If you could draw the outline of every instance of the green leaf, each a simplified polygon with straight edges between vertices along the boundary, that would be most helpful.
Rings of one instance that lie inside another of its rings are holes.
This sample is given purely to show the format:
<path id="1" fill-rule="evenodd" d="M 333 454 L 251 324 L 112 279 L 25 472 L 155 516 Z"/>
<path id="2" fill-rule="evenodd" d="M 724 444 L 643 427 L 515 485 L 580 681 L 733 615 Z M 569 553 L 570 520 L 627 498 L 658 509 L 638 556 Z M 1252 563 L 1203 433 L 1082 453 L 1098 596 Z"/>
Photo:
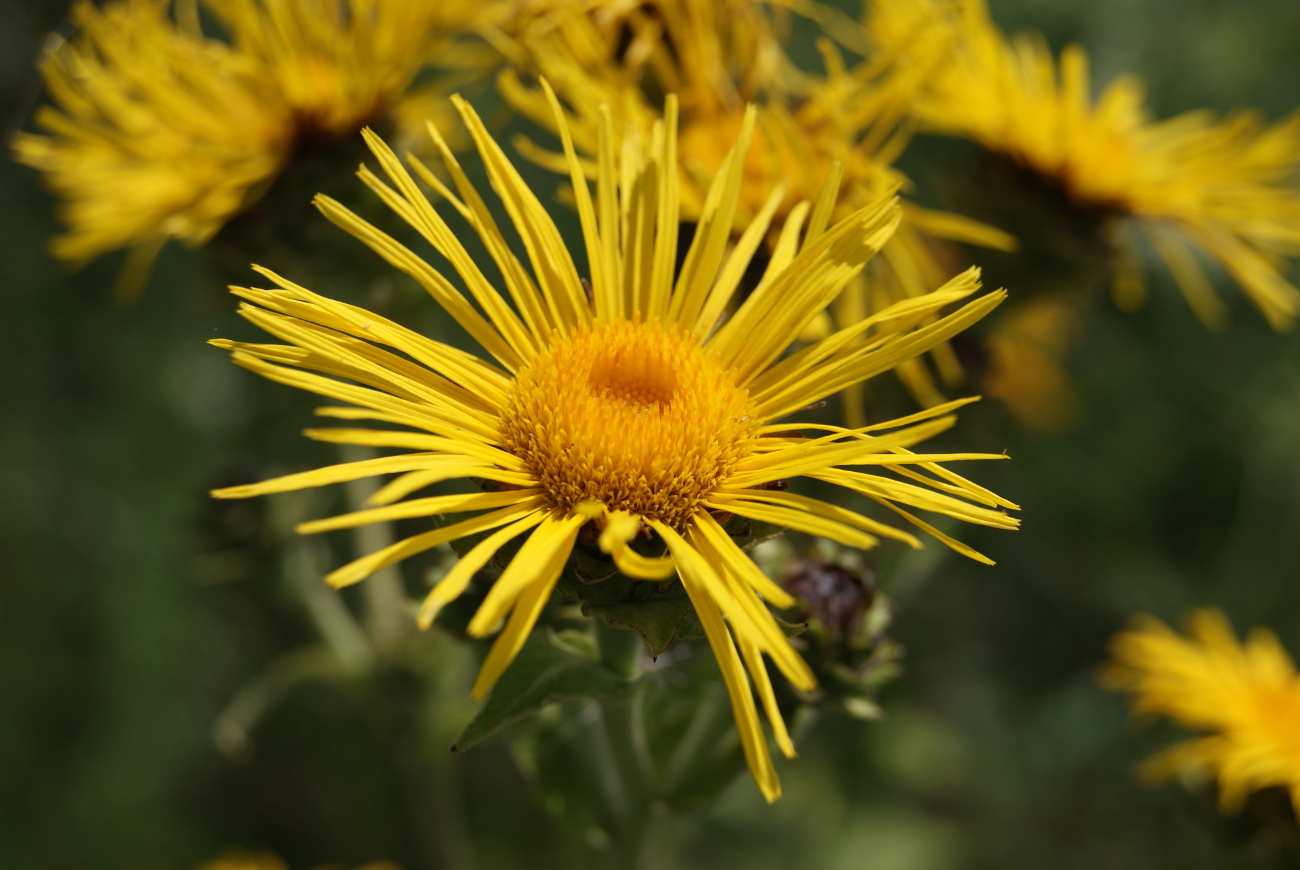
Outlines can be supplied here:
<path id="1" fill-rule="evenodd" d="M 612 562 L 599 560 L 588 554 L 583 554 L 584 562 L 577 558 L 581 551 L 575 548 L 575 557 L 560 584 L 561 592 L 572 600 L 580 602 L 584 613 L 597 616 L 609 625 L 634 631 L 642 638 L 651 657 L 656 658 L 665 651 L 685 621 L 694 620 L 692 607 L 683 587 L 676 579 L 661 581 L 648 581 L 629 578 L 614 570 L 605 572 L 601 566 L 613 566 Z M 588 578 L 599 574 L 605 575 L 598 582 Z"/>
<path id="2" fill-rule="evenodd" d="M 724 527 L 724 531 L 732 538 L 734 542 L 744 550 L 748 551 L 758 544 L 780 537 L 788 531 L 786 527 L 766 522 L 751 519 L 734 514 Z"/>
<path id="3" fill-rule="evenodd" d="M 602 606 L 590 606 L 586 608 L 601 617 L 608 625 L 630 629 L 638 633 L 644 642 L 652 658 L 656 658 L 665 651 L 680 629 L 688 615 L 693 615 L 692 605 L 686 597 L 666 597 L 662 599 Z"/>
<path id="4" fill-rule="evenodd" d="M 595 584 L 606 580 L 619 573 L 617 567 L 612 560 L 598 557 L 588 552 L 580 546 L 576 546 L 573 550 L 568 568 L 576 579 L 585 584 Z"/>
<path id="5" fill-rule="evenodd" d="M 537 630 L 532 633 L 515 659 L 501 677 L 477 713 L 456 738 L 452 751 L 466 749 L 486 739 L 502 727 L 553 702 L 567 698 L 607 696 L 626 689 L 633 684 L 591 658 L 578 652 L 573 644 L 558 642 L 547 630 Z"/>

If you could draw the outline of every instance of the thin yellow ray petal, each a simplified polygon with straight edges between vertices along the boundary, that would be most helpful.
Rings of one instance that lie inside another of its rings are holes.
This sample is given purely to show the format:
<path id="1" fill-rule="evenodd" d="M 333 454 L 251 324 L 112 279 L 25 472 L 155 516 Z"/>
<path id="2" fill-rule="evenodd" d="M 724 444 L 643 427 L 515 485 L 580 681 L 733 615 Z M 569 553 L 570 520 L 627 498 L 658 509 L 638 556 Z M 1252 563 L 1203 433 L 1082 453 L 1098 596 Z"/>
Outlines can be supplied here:
<path id="1" fill-rule="evenodd" d="M 511 522 L 538 510 L 543 502 L 539 497 L 492 512 L 483 514 L 402 540 L 374 553 L 369 554 L 329 574 L 325 580 L 336 589 L 356 583 L 393 564 L 437 546 Z"/>
<path id="2" fill-rule="evenodd" d="M 524 244 L 540 290 L 555 320 L 555 325 L 565 332 L 589 320 L 590 313 L 574 263 L 562 238 L 546 210 L 528 187 L 490 134 L 475 110 L 463 99 L 453 95 L 452 100 L 480 154 L 494 186 Z"/>
<path id="3" fill-rule="evenodd" d="M 624 543 L 612 549 L 610 554 L 616 565 L 624 575 L 637 579 L 655 581 L 669 579 L 676 574 L 676 565 L 670 557 L 648 557 L 636 552 Z"/>
<path id="4" fill-rule="evenodd" d="M 919 468 L 940 478 L 947 483 L 941 483 L 923 475 L 916 471 L 902 467 L 894 467 L 895 471 L 912 479 L 924 482 L 928 486 L 973 500 L 989 506 L 1018 510 L 1020 506 L 973 482 L 936 462 L 939 457 L 925 454 L 914 454 L 904 448 L 895 448 L 894 452 L 921 460 L 917 464 Z M 974 458 L 993 459 L 1004 459 L 1010 457 L 1005 454 L 993 454 L 991 455 L 974 455 Z"/>
<path id="5" fill-rule="evenodd" d="M 543 79 L 541 85 L 554 117 L 556 128 L 559 132 L 571 183 L 573 189 L 591 273 L 591 281 L 598 317 L 605 318 L 614 315 L 608 294 L 612 285 L 611 278 L 606 272 L 613 266 L 605 261 L 603 245 L 587 180 L 579 162 L 568 125 L 565 119 L 563 110 L 549 82 Z"/>
<path id="6" fill-rule="evenodd" d="M 810 204 L 805 201 L 800 201 L 790 210 L 769 256 L 768 265 L 759 281 L 758 288 L 768 285 L 788 267 L 799 250 L 800 240 L 804 222 L 809 214 Z"/>
<path id="7" fill-rule="evenodd" d="M 785 758 L 794 758 L 797 754 L 776 701 L 775 694 L 760 652 L 754 643 L 743 637 L 737 637 L 736 641 L 742 654 L 748 671 L 762 703 L 767 718 L 773 730 L 774 737 Z"/>
<path id="8" fill-rule="evenodd" d="M 921 296 L 887 303 L 871 316 L 853 319 L 845 328 L 788 356 L 757 375 L 749 386 L 754 395 L 768 395 L 786 388 L 814 369 L 822 371 L 830 370 L 852 356 L 896 340 L 898 334 L 909 332 L 929 319 L 942 308 L 974 293 L 980 288 L 979 269 L 972 268 L 948 281 L 943 287 Z M 862 338 L 869 329 L 877 333 L 866 339 Z"/>
<path id="9" fill-rule="evenodd" d="M 479 407 L 467 393 L 441 376 L 365 342 L 333 334 L 312 325 L 246 306 L 240 311 L 248 320 L 271 333 L 336 364 L 336 372 L 350 379 L 382 390 L 402 399 L 426 406 L 431 414 L 475 432 L 482 438 L 494 440 L 499 436 L 494 415 Z"/>
<path id="10" fill-rule="evenodd" d="M 537 496 L 541 492 L 535 488 L 497 492 L 466 493 L 417 499 L 383 507 L 360 510 L 337 516 L 298 524 L 294 529 L 301 534 L 310 534 L 402 519 L 437 516 L 441 514 L 498 508 L 523 503 Z"/>
<path id="11" fill-rule="evenodd" d="M 427 629 L 433 622 L 443 607 L 460 596 L 478 571 L 482 569 L 501 547 L 519 535 L 541 523 L 546 515 L 542 507 L 542 500 L 523 503 L 511 509 L 523 512 L 523 516 L 504 528 L 485 538 L 468 551 L 443 577 L 433 588 L 422 603 L 417 620 L 421 628 Z"/>
<path id="12" fill-rule="evenodd" d="M 764 581 L 771 583 L 735 543 L 715 523 L 712 528 L 704 527 L 698 520 L 689 530 L 691 544 L 713 568 L 721 582 L 720 586 L 711 589 L 715 601 L 730 622 L 733 633 L 738 637 L 745 636 L 757 643 L 792 683 L 801 690 L 810 691 L 816 688 L 817 681 L 808 665 L 794 648 L 759 595 L 756 585 Z"/>
<path id="13" fill-rule="evenodd" d="M 577 534 L 576 529 L 568 538 L 568 545 L 557 549 L 550 555 L 536 579 L 520 593 L 504 628 L 490 649 L 481 667 L 471 690 L 471 696 L 480 701 L 492 688 L 525 643 L 546 604 L 563 569 Z"/>
<path id="14" fill-rule="evenodd" d="M 741 499 L 729 499 L 713 496 L 704 503 L 707 507 L 730 512 L 756 520 L 786 527 L 809 534 L 835 541 L 844 545 L 861 549 L 871 549 L 879 543 L 878 539 L 864 532 L 819 515 L 800 510 Z"/>
<path id="15" fill-rule="evenodd" d="M 695 527 L 714 548 L 722 559 L 720 565 L 726 565 L 739 577 L 775 606 L 782 608 L 791 607 L 795 602 L 794 598 L 763 573 L 735 543 L 716 520 L 706 512 L 700 512 L 695 519 Z"/>
<path id="16" fill-rule="evenodd" d="M 842 161 L 836 160 L 832 164 L 812 212 L 804 241 L 805 245 L 815 241 L 825 232 L 838 196 L 844 173 L 844 167 Z"/>
<path id="17" fill-rule="evenodd" d="M 607 318 L 631 316 L 632 312 L 626 310 L 620 242 L 621 228 L 616 177 L 617 160 L 615 156 L 612 128 L 613 122 L 608 104 L 601 104 L 598 110 L 598 172 L 597 191 L 602 258 L 606 272 L 607 286 L 603 293 L 605 312 L 602 316 Z"/>
<path id="18" fill-rule="evenodd" d="M 886 499 L 873 496 L 869 496 L 887 508 L 897 513 L 911 523 L 937 539 L 958 553 L 980 563 L 992 566 L 995 562 L 967 545 L 955 539 Z"/>
<path id="19" fill-rule="evenodd" d="M 607 511 L 601 506 L 595 516 L 604 516 L 606 524 L 598 540 L 600 549 L 611 556 L 622 573 L 630 577 L 647 580 L 662 580 L 674 576 L 675 565 L 670 557 L 653 558 L 644 556 L 631 548 L 628 544 L 642 532 L 642 522 L 640 518 L 626 511 Z"/>
<path id="20" fill-rule="evenodd" d="M 873 498 L 881 498 L 905 503 L 917 508 L 941 513 L 968 522 L 997 528 L 1012 529 L 1019 525 L 1019 520 L 1004 513 L 968 503 L 926 487 L 921 487 L 879 476 L 837 469 L 829 469 L 809 475 L 853 490 Z"/>
<path id="21" fill-rule="evenodd" d="M 479 314 L 449 281 L 406 247 L 389 235 L 374 227 L 337 201 L 323 194 L 318 194 L 312 202 L 326 218 L 370 247 L 391 265 L 413 278 L 484 348 L 509 369 L 516 370 L 521 364 L 521 357 L 483 316 Z"/>
<path id="22" fill-rule="evenodd" d="M 720 611 L 707 590 L 720 582 L 704 558 L 681 537 L 666 526 L 655 528 L 663 536 L 679 566 L 683 584 L 704 629 L 727 688 L 744 755 L 752 775 L 767 801 L 771 803 L 781 796 L 780 786 L 759 720 L 757 708 L 741 661 Z"/>
<path id="23" fill-rule="evenodd" d="M 316 408 L 313 412 L 316 416 L 353 421 L 363 420 L 389 423 L 429 431 L 429 426 L 437 426 L 440 430 L 443 424 L 439 421 L 412 413 L 395 412 L 391 410 L 377 410 L 367 407 L 341 406 L 324 406 Z M 424 409 L 419 409 L 422 415 Z"/>
<path id="24" fill-rule="evenodd" d="M 898 222 L 897 200 L 887 199 L 859 210 L 804 248 L 796 258 L 770 282 L 761 285 L 718 332 L 709 346 L 716 348 L 726 363 L 736 366 L 738 382 L 745 383 L 777 359 L 794 337 L 818 314 L 831 304 L 839 293 L 891 236 Z"/>
<path id="25" fill-rule="evenodd" d="M 831 431 L 847 434 L 851 432 L 866 433 L 902 427 L 929 419 L 936 416 L 946 415 L 966 405 L 979 401 L 981 396 L 970 396 L 949 401 L 939 405 L 927 408 L 913 414 L 879 423 L 866 425 L 853 430 L 827 424 L 800 423 L 796 424 L 782 423 L 761 427 L 756 431 L 760 434 L 790 431 L 792 428 Z"/>
<path id="26" fill-rule="evenodd" d="M 739 135 L 708 191 L 695 234 L 682 266 L 668 312 L 669 319 L 684 325 L 694 323 L 708 296 L 733 228 L 743 174 L 743 164 L 749 149 L 757 114 L 756 106 L 750 105 L 746 110 Z"/>
<path id="27" fill-rule="evenodd" d="M 800 494 L 780 491 L 743 489 L 734 491 L 724 487 L 711 496 L 708 503 L 717 505 L 718 509 L 745 515 L 745 507 L 735 507 L 736 503 L 760 502 L 815 514 L 842 525 L 856 527 L 870 533 L 895 539 L 919 549 L 920 543 L 914 536 L 844 508 Z"/>
<path id="28" fill-rule="evenodd" d="M 586 518 L 580 516 L 567 518 L 555 524 L 566 531 L 546 540 L 547 547 L 533 554 L 542 560 L 540 570 L 533 568 L 533 576 L 514 598 L 512 611 L 503 630 L 490 649 L 471 689 L 471 695 L 476 699 L 482 699 L 504 672 L 522 647 L 546 604 L 570 554 L 579 529 Z M 540 527 L 521 548 L 519 556 L 523 557 L 523 550 L 544 530 Z M 508 567 L 491 591 L 496 591 L 509 572 Z M 484 612 L 487 601 L 475 616 L 476 621 Z M 519 560 L 518 556 L 509 567 L 515 566 Z M 543 527 L 553 519 L 549 518 L 543 522 Z"/>
<path id="29" fill-rule="evenodd" d="M 766 418 L 779 418 L 854 383 L 862 382 L 921 354 L 952 337 L 983 317 L 1006 298 L 1006 291 L 996 291 L 974 300 L 952 314 L 883 345 L 847 354 L 833 366 L 814 366 L 779 388 L 756 396 L 756 402 Z"/>
<path id="30" fill-rule="evenodd" d="M 955 424 L 955 418 L 950 416 L 918 424 L 903 430 L 876 437 L 869 441 L 857 440 L 850 443 L 822 443 L 812 442 L 791 444 L 774 453 L 754 454 L 739 462 L 727 481 L 727 486 L 748 487 L 776 480 L 796 477 L 843 465 L 853 465 L 858 458 L 884 452 L 895 446 L 907 446 L 927 439 L 946 430 Z"/>
<path id="31" fill-rule="evenodd" d="M 490 401 L 497 400 L 509 390 L 511 378 L 507 373 L 474 355 L 453 346 L 433 340 L 363 308 L 336 301 L 307 290 L 260 266 L 254 265 L 253 269 L 308 305 L 295 304 L 294 300 L 260 291 L 236 289 L 232 291 L 259 304 L 362 339 L 394 347 L 435 371 L 443 374 L 473 394 L 491 391 Z"/>
<path id="32" fill-rule="evenodd" d="M 762 207 L 737 241 L 693 324 L 687 323 L 683 324 L 703 336 L 707 336 L 721 317 L 734 294 L 759 245 L 764 241 L 772 218 L 786 195 L 787 184 L 781 183 L 769 196 Z"/>
<path id="33" fill-rule="evenodd" d="M 531 584 L 543 582 L 545 571 L 556 553 L 563 552 L 563 558 L 567 558 L 579 529 L 587 520 L 583 515 L 560 517 L 548 516 L 522 546 L 510 564 L 495 583 L 466 629 L 471 636 L 482 637 L 490 633 L 505 615 L 522 591 Z"/>
<path id="34" fill-rule="evenodd" d="M 452 263 L 475 299 L 483 309 L 489 320 L 506 338 L 519 355 L 525 358 L 534 348 L 519 319 L 483 275 L 456 236 L 420 190 L 396 155 L 381 139 L 368 129 L 363 129 L 362 134 L 368 146 L 400 193 L 391 190 L 364 167 L 359 174 L 363 181 Z"/>
<path id="35" fill-rule="evenodd" d="M 1216 294 L 1211 284 L 1189 249 L 1175 233 L 1158 227 L 1144 227 L 1147 236 L 1169 270 L 1196 315 L 1205 326 L 1218 329 L 1225 323 L 1228 315 L 1226 307 Z"/>
<path id="36" fill-rule="evenodd" d="M 387 457 L 380 457 L 323 467 L 309 471 L 290 474 L 256 483 L 228 487 L 210 491 L 210 496 L 217 498 L 244 498 L 321 486 L 385 474 L 441 466 L 447 470 L 458 469 L 466 464 L 464 459 L 431 453 L 417 453 Z"/>
<path id="37" fill-rule="evenodd" d="M 471 457 L 482 463 L 517 472 L 527 472 L 527 467 L 518 457 L 475 439 L 459 438 L 396 430 L 331 428 L 333 429 L 309 429 L 302 431 L 305 436 L 314 440 L 363 446 L 400 448 L 441 452 Z"/>
<path id="38" fill-rule="evenodd" d="M 387 393 L 337 380 L 267 363 L 247 353 L 237 351 L 232 354 L 231 361 L 270 380 L 320 395 L 353 403 L 397 418 L 406 417 L 414 418 L 412 425 L 434 432 L 450 432 L 448 424 L 436 418 L 424 406 L 397 398 Z M 474 445 L 484 446 L 484 442 L 464 429 L 449 433 L 460 436 L 457 444 L 465 444 L 467 450 Z M 502 462 L 507 467 L 515 467 L 507 461 Z M 399 444 L 376 446 L 407 446 Z"/>
<path id="39" fill-rule="evenodd" d="M 545 344 L 554 325 L 546 305 L 532 279 L 512 251 L 490 210 L 460 165 L 451 149 L 433 124 L 429 122 L 427 129 L 436 146 L 445 165 L 472 216 L 472 223 L 506 280 L 507 288 L 537 346 Z"/>
<path id="40" fill-rule="evenodd" d="M 661 151 L 657 149 L 654 155 L 660 168 L 655 236 L 656 240 L 651 267 L 649 310 L 653 312 L 667 311 L 669 303 L 667 296 L 673 284 L 673 273 L 676 266 L 677 246 L 680 217 L 680 184 L 677 154 L 678 122 L 678 98 L 674 92 L 666 96 L 662 122 Z"/>
<path id="41" fill-rule="evenodd" d="M 448 480 L 468 478 L 495 482 L 515 487 L 524 488 L 535 485 L 536 481 L 532 475 L 506 471 L 498 468 L 476 464 L 471 460 L 462 459 L 453 467 L 448 467 L 413 471 L 394 479 L 367 498 L 365 504 L 374 507 L 391 504 L 422 488 Z"/>

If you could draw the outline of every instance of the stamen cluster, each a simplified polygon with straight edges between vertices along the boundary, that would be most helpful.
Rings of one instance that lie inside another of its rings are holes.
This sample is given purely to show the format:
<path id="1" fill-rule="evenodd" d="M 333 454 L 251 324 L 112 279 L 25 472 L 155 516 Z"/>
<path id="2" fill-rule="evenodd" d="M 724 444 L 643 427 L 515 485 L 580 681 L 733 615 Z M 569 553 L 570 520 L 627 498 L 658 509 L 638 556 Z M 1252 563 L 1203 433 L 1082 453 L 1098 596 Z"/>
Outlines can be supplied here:
<path id="1" fill-rule="evenodd" d="M 748 395 L 696 340 L 657 324 L 621 320 L 585 327 L 552 343 L 520 371 L 502 419 L 502 438 L 508 449 L 526 462 L 557 509 L 568 510 L 584 499 L 597 499 L 610 510 L 623 510 L 682 529 L 702 499 L 724 480 L 737 461 L 751 451 L 758 421 L 752 416 Z"/>

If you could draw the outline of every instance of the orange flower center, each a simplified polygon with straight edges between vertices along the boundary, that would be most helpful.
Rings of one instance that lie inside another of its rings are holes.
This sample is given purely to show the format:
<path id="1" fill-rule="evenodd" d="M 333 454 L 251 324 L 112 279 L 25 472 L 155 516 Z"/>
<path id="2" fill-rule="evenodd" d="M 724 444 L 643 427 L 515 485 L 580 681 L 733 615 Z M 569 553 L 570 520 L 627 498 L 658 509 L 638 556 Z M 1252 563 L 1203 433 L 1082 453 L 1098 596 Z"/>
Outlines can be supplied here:
<path id="1" fill-rule="evenodd" d="M 624 510 L 682 528 L 703 499 L 723 481 L 737 461 L 751 451 L 757 426 L 746 391 L 737 387 L 732 376 L 690 336 L 683 336 L 656 323 L 618 322 L 597 324 L 555 341 L 518 373 L 515 388 L 501 417 L 503 441 L 510 451 L 524 459 L 557 509 L 568 510 L 584 499 L 596 499 L 611 510 Z"/>

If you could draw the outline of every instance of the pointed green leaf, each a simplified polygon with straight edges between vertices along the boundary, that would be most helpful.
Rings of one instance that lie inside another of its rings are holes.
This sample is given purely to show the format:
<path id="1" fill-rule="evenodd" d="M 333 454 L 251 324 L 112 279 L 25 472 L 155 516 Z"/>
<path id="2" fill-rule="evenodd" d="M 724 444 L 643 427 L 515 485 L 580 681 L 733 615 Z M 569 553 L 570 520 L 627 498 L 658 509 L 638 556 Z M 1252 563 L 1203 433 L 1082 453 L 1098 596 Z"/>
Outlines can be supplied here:
<path id="1" fill-rule="evenodd" d="M 452 744 L 453 752 L 468 748 L 487 738 L 503 726 L 548 704 L 565 698 L 606 696 L 627 689 L 631 683 L 593 659 L 578 652 L 573 644 L 559 642 L 547 630 L 535 630 L 478 711 Z"/>

